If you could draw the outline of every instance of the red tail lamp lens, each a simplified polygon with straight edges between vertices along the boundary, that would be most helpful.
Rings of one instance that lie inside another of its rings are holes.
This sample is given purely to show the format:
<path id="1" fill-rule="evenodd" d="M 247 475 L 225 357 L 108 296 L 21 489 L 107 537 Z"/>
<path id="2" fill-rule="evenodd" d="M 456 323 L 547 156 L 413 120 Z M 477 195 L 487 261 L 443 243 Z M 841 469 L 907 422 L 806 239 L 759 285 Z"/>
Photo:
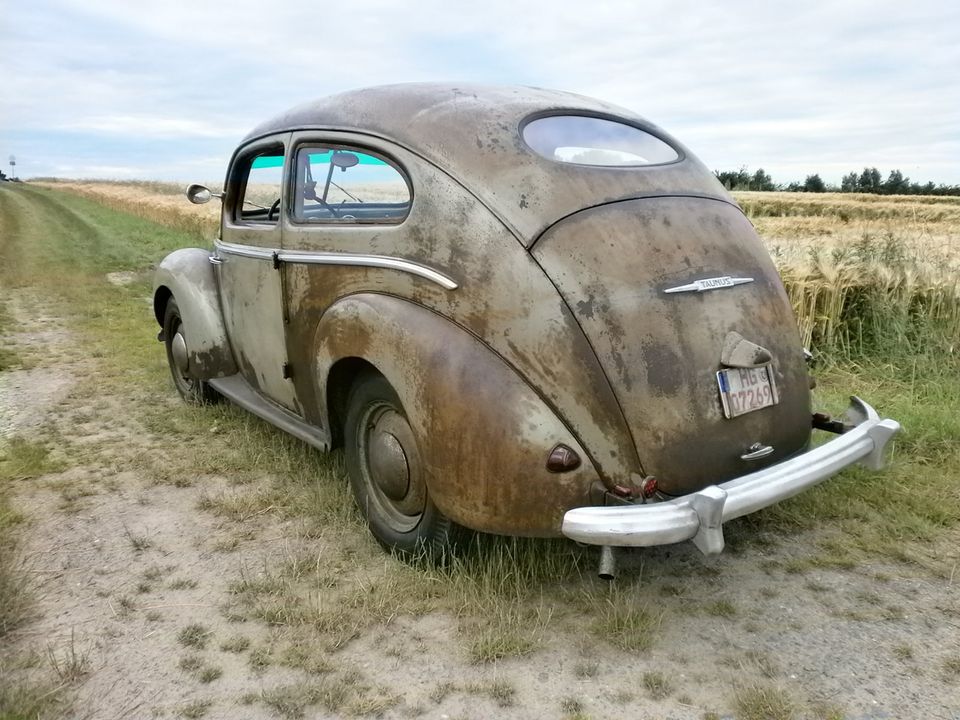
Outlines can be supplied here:
<path id="1" fill-rule="evenodd" d="M 658 484 L 656 478 L 652 476 L 645 479 L 642 485 L 642 492 L 645 498 L 650 498 L 658 491 Z"/>
<path id="2" fill-rule="evenodd" d="M 548 471 L 555 473 L 560 473 L 573 470 L 580 466 L 581 460 L 577 453 L 569 447 L 563 444 L 557 444 L 551 451 L 548 457 L 546 465 Z"/>

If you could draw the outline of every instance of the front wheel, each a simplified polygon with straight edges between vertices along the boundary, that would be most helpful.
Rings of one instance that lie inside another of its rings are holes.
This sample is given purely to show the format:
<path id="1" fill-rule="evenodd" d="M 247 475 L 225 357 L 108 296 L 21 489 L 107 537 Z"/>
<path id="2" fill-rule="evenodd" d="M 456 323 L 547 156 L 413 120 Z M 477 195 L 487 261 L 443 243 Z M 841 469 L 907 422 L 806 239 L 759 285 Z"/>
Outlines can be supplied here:
<path id="1" fill-rule="evenodd" d="M 186 340 L 186 332 L 176 300 L 171 297 L 167 303 L 164 315 L 164 338 L 167 358 L 174 384 L 182 399 L 191 404 L 206 404 L 218 401 L 220 397 L 210 384 L 194 377 L 190 374 Z"/>
<path id="2" fill-rule="evenodd" d="M 373 535 L 383 546 L 409 557 L 427 556 L 434 560 L 448 557 L 465 531 L 440 512 L 430 498 L 415 436 L 397 394 L 383 376 L 376 373 L 367 373 L 359 378 L 350 392 L 344 431 L 346 465 L 355 499 Z"/>

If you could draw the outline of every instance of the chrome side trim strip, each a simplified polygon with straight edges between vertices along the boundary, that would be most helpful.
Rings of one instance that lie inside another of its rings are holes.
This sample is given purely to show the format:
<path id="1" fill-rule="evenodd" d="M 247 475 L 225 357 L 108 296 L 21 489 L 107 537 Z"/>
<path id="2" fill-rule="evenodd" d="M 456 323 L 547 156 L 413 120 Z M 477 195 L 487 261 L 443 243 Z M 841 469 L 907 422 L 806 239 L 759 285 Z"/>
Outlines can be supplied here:
<path id="1" fill-rule="evenodd" d="M 250 258 L 298 264 L 335 265 L 372 267 L 397 270 L 423 278 L 435 283 L 448 290 L 456 290 L 459 286 L 453 279 L 439 271 L 416 262 L 391 256 L 329 252 L 309 252 L 289 250 L 273 250 L 257 248 L 218 241 L 216 247 L 218 252 Z"/>
<path id="2" fill-rule="evenodd" d="M 215 243 L 215 247 L 218 253 L 222 253 L 254 259 L 268 260 L 272 261 L 274 256 L 274 251 L 269 249 L 224 242 L 217 240 Z"/>
<path id="3" fill-rule="evenodd" d="M 342 265 L 372 267 L 398 270 L 424 278 L 433 282 L 448 290 L 454 290 L 458 288 L 458 284 L 448 276 L 427 266 L 411 261 L 390 256 L 341 253 L 309 253 L 298 251 L 283 251 L 278 254 L 278 259 L 282 262 L 328 265 Z"/>

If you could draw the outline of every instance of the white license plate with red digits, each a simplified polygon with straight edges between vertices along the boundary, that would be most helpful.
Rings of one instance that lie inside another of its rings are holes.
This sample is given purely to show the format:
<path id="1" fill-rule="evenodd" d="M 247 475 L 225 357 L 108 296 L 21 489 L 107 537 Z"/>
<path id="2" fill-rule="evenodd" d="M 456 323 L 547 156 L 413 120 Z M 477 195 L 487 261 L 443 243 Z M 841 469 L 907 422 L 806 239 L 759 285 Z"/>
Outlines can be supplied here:
<path id="1" fill-rule="evenodd" d="M 777 404 L 779 400 L 770 364 L 752 368 L 730 368 L 717 371 L 717 377 L 724 414 L 728 419 Z"/>

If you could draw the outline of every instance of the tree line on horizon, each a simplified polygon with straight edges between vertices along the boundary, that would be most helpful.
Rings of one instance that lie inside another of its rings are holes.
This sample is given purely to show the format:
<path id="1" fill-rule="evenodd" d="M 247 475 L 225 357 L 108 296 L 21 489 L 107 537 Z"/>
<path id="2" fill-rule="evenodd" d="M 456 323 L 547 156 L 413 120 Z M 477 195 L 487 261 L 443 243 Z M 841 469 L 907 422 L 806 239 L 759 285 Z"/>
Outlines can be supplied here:
<path id="1" fill-rule="evenodd" d="M 815 193 L 832 192 L 842 192 L 896 195 L 923 195 L 960 196 L 960 185 L 953 185 L 912 182 L 897 169 L 891 171 L 885 181 L 877 167 L 865 168 L 859 174 L 855 171 L 843 176 L 839 186 L 825 182 L 818 174 L 808 175 L 803 182 L 792 182 L 786 185 L 775 183 L 769 174 L 761 168 L 751 174 L 745 166 L 735 171 L 713 171 L 727 190 L 811 192 Z"/>

